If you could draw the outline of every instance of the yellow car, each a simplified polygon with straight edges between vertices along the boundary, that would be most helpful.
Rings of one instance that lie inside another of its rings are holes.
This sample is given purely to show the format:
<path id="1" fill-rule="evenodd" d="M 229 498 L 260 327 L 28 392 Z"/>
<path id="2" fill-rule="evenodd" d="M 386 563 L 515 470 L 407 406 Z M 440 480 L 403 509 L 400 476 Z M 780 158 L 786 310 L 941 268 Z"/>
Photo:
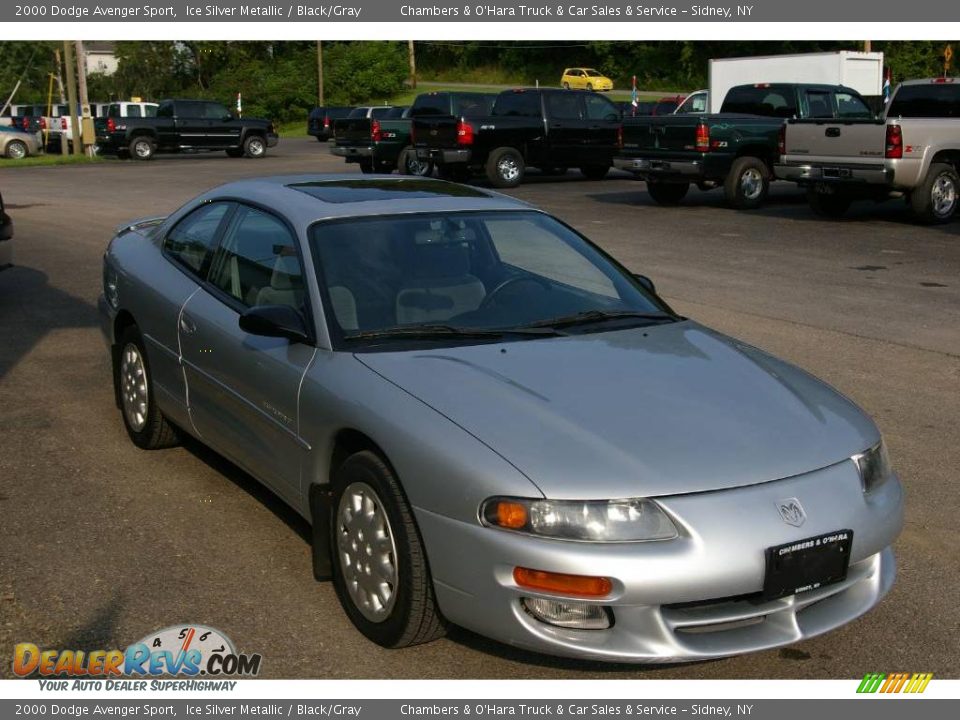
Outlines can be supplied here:
<path id="1" fill-rule="evenodd" d="M 609 91 L 613 89 L 613 81 L 595 69 L 587 68 L 568 68 L 564 70 L 561 82 L 562 87 L 566 89 L 584 89 L 594 91 Z"/>

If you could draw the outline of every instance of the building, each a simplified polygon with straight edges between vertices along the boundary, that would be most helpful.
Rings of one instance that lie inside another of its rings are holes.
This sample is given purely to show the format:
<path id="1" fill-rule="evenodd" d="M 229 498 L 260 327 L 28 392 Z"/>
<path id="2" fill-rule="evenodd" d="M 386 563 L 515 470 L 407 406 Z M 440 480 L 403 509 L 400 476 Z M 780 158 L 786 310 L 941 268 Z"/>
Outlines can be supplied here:
<path id="1" fill-rule="evenodd" d="M 92 41 L 84 43 L 85 59 L 85 65 L 87 74 L 92 74 L 96 73 L 110 76 L 116 72 L 118 65 L 118 61 L 115 52 L 115 43 L 108 41 Z"/>

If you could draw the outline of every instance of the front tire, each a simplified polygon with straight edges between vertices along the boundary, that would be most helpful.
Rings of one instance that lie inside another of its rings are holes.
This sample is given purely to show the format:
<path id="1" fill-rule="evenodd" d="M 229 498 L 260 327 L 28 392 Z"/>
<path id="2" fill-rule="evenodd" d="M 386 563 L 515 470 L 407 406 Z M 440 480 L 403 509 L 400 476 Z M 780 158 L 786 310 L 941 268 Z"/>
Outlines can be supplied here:
<path id="1" fill-rule="evenodd" d="M 522 156 L 516 149 L 509 148 L 499 148 L 490 153 L 486 165 L 486 174 L 488 179 L 495 188 L 512 188 L 521 184 L 525 173 L 525 164 Z"/>
<path id="2" fill-rule="evenodd" d="M 156 150 L 156 146 L 152 139 L 144 136 L 140 136 L 132 139 L 129 145 L 129 153 L 131 157 L 137 160 L 146 161 L 150 160 L 154 157 Z"/>
<path id="3" fill-rule="evenodd" d="M 124 424 L 130 438 L 137 447 L 149 450 L 165 448 L 179 444 L 178 430 L 171 424 L 157 407 L 149 363 L 141 334 L 136 326 L 127 328 L 122 334 L 119 345 L 119 355 L 116 360 L 115 381 Z"/>
<path id="4" fill-rule="evenodd" d="M 28 156 L 28 149 L 26 144 L 19 140 L 13 140 L 7 144 L 5 151 L 5 156 L 9 159 L 22 159 Z"/>
<path id="5" fill-rule="evenodd" d="M 437 607 L 426 555 L 412 511 L 392 470 L 380 456 L 370 451 L 361 451 L 351 456 L 335 471 L 333 483 L 331 538 L 335 589 L 342 606 L 353 623 L 366 637 L 384 647 L 399 648 L 431 641 L 445 634 L 446 624 Z"/>
<path id="6" fill-rule="evenodd" d="M 735 160 L 724 183 L 724 189 L 725 197 L 729 205 L 738 209 L 755 209 L 760 207 L 765 200 L 769 190 L 770 172 L 765 162 L 759 158 L 746 156 Z"/>
<path id="7" fill-rule="evenodd" d="M 689 191 L 689 183 L 665 182 L 648 181 L 647 182 L 647 190 L 653 200 L 659 204 L 665 206 L 674 206 L 679 204 Z"/>
<path id="8" fill-rule="evenodd" d="M 265 156 L 267 148 L 266 140 L 261 135 L 249 135 L 244 141 L 242 147 L 244 155 L 249 158 L 258 159 Z"/>
<path id="9" fill-rule="evenodd" d="M 933 163 L 930 168 L 923 182 L 912 191 L 910 198 L 910 203 L 913 211 L 921 222 L 929 224 L 937 224 L 949 222 L 956 214 L 960 189 L 960 178 L 955 168 L 951 165 L 944 163 Z"/>

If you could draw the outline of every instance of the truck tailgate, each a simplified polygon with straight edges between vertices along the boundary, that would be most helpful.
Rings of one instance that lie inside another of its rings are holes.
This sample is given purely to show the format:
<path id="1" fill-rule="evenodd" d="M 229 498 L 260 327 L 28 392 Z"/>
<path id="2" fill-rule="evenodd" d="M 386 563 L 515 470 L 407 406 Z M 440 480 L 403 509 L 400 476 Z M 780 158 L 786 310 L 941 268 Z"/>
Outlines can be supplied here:
<path id="1" fill-rule="evenodd" d="M 368 118 L 345 118 L 334 121 L 334 139 L 336 145 L 352 146 L 355 145 L 369 145 L 371 142 L 371 120 Z"/>
<path id="2" fill-rule="evenodd" d="M 458 143 L 457 128 L 459 122 L 458 118 L 451 116 L 442 116 L 430 115 L 414 117 L 412 121 L 412 130 L 415 141 L 415 146 L 423 148 L 456 148 Z"/>
<path id="3" fill-rule="evenodd" d="M 635 117 L 623 119 L 623 148 L 628 151 L 664 150 L 671 151 L 691 151 L 695 149 L 696 141 L 696 129 L 701 119 L 694 115 Z"/>
<path id="4" fill-rule="evenodd" d="M 886 131 L 885 122 L 868 120 L 859 121 L 797 120 L 790 120 L 785 128 L 785 155 L 783 159 L 789 162 L 830 163 L 837 163 L 846 165 L 873 164 L 883 159 L 885 153 Z"/>

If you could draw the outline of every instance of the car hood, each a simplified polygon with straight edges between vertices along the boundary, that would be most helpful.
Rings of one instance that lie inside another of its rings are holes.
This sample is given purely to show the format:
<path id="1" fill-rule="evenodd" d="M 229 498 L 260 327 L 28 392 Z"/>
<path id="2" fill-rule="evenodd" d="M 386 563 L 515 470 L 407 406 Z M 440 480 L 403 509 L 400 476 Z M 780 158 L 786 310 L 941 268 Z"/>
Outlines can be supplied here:
<path id="1" fill-rule="evenodd" d="M 556 338 L 450 348 L 357 354 L 359 361 L 465 429 L 524 473 L 547 497 L 577 499 L 672 495 L 744 486 L 797 475 L 840 462 L 874 444 L 880 436 L 873 422 L 849 400 L 803 371 L 751 347 L 689 321 L 666 325 Z"/>

